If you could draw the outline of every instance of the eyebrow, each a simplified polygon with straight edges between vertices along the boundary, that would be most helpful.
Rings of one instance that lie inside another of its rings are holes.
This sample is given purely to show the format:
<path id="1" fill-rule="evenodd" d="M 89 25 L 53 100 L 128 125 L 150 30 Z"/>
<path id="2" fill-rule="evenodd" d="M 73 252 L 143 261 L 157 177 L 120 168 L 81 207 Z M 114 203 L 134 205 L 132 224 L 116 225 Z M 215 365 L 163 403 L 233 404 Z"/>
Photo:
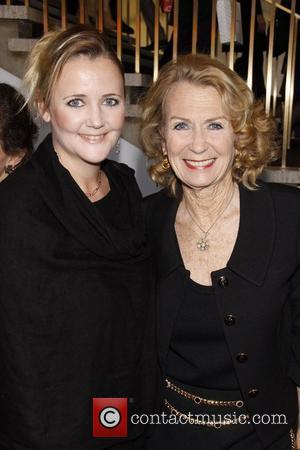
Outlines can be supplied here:
<path id="1" fill-rule="evenodd" d="M 205 123 L 208 122 L 219 120 L 227 120 L 225 121 L 229 120 L 223 115 L 224 116 L 218 116 L 206 119 L 205 122 Z"/>
<path id="2" fill-rule="evenodd" d="M 84 98 L 88 96 L 85 94 L 74 94 L 76 93 L 69 95 L 63 98 L 63 100 L 65 100 L 69 98 L 75 98 L 73 97 L 80 98 Z M 103 98 L 111 96 L 122 97 L 122 95 L 115 93 L 109 93 L 102 95 L 102 99 Z"/>
<path id="3" fill-rule="evenodd" d="M 215 117 L 209 118 L 205 120 L 205 123 L 222 119 L 225 120 L 229 120 L 224 116 L 219 116 Z M 178 116 L 171 116 L 169 120 L 180 120 L 189 122 L 190 120 L 186 118 Z"/>

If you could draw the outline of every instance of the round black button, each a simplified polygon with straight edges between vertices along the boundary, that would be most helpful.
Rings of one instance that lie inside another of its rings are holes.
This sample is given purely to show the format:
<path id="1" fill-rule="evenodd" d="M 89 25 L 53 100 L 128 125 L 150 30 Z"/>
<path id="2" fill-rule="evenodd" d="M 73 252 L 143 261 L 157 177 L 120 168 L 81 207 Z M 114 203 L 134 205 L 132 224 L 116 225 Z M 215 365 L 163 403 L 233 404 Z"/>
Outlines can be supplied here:
<path id="1" fill-rule="evenodd" d="M 230 314 L 228 314 L 224 317 L 224 321 L 225 325 L 230 326 L 234 325 L 236 323 L 236 319 L 234 315 Z"/>
<path id="2" fill-rule="evenodd" d="M 221 276 L 218 281 L 219 286 L 223 288 L 227 287 L 229 282 L 228 281 L 227 277 L 223 276 Z"/>
<path id="3" fill-rule="evenodd" d="M 239 353 L 236 355 L 236 359 L 239 363 L 243 363 L 247 361 L 248 359 L 248 355 L 245 353 L 241 353 L 243 352 Z"/>
<path id="4" fill-rule="evenodd" d="M 259 390 L 254 388 L 250 390 L 249 390 L 248 394 L 250 398 L 254 398 L 258 396 L 259 392 Z"/>

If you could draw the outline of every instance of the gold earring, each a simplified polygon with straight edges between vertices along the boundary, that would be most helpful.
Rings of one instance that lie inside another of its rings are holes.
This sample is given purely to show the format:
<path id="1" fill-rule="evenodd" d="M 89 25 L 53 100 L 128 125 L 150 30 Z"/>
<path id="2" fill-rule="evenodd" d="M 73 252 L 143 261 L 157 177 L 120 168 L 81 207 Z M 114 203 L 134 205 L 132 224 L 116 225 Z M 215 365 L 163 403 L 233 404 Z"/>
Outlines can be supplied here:
<path id="1" fill-rule="evenodd" d="M 161 164 L 163 170 L 166 171 L 170 168 L 170 164 L 168 158 L 168 156 L 166 155 L 164 155 L 163 160 Z"/>

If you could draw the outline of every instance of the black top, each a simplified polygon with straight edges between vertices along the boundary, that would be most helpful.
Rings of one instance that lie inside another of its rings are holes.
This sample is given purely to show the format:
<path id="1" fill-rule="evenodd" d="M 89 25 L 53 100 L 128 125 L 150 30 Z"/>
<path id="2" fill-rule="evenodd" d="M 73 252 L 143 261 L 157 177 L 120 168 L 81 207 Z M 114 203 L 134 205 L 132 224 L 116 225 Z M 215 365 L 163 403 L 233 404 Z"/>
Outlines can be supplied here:
<path id="1" fill-rule="evenodd" d="M 203 286 L 193 281 L 189 276 L 189 272 L 182 268 L 177 270 L 177 276 L 183 280 L 183 297 L 173 329 L 167 360 L 166 372 L 168 376 L 185 384 L 214 389 L 234 390 L 238 388 L 232 362 L 225 339 L 212 286 Z"/>
<path id="2" fill-rule="evenodd" d="M 100 213 L 100 214 L 105 216 L 106 222 L 111 222 L 113 217 L 114 209 L 114 205 L 116 204 L 116 200 L 115 196 L 116 194 L 114 190 L 113 184 L 111 182 L 110 190 L 106 195 L 106 196 L 99 200 L 93 203 L 94 208 Z"/>
<path id="3" fill-rule="evenodd" d="M 123 438 L 92 438 L 92 399 L 100 397 L 125 397 L 133 399 L 128 403 L 129 413 L 149 410 L 150 404 L 155 401 L 154 303 L 151 297 L 151 261 L 145 239 L 140 194 L 132 171 L 127 166 L 106 160 L 102 166 L 109 180 L 111 191 L 98 205 L 94 205 L 79 188 L 69 173 L 59 162 L 52 145 L 52 138 L 48 136 L 29 162 L 0 184 L 0 388 L 0 448 L 47 450 L 99 450 L 117 445 Z M 143 429 L 128 422 L 129 437 L 126 441 L 131 449 L 130 439 L 138 436 Z"/>

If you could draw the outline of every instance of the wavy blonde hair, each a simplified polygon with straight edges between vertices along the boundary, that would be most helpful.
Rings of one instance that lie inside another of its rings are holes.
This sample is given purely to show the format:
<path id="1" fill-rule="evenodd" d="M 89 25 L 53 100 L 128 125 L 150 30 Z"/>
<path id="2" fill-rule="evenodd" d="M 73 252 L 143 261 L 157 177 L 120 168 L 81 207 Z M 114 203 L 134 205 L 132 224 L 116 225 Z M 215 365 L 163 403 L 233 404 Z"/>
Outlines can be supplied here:
<path id="1" fill-rule="evenodd" d="M 124 81 L 124 75 L 122 67 L 117 57 L 104 37 L 96 30 L 84 25 L 78 25 L 66 30 L 58 31 L 52 31 L 44 35 L 36 44 L 27 58 L 23 80 L 24 87 L 27 92 L 27 99 L 26 103 L 34 113 L 40 114 L 39 105 L 42 102 L 44 109 L 49 107 L 53 87 L 57 81 L 66 63 L 72 58 L 81 55 L 85 55 L 93 59 L 99 57 L 103 57 L 111 60 L 118 68 Z"/>
<path id="2" fill-rule="evenodd" d="M 164 187 L 168 187 L 175 196 L 181 182 L 176 177 L 171 167 L 167 170 L 162 167 L 163 157 L 162 151 L 165 105 L 169 90 L 174 83 L 184 81 L 203 87 L 209 86 L 215 88 L 220 95 L 224 112 L 228 118 L 235 134 L 235 145 L 236 153 L 232 168 L 232 178 L 249 189 L 257 188 L 256 180 L 268 162 L 278 155 L 279 148 L 275 122 L 265 114 L 263 103 L 255 101 L 252 93 L 243 79 L 233 71 L 219 61 L 204 55 L 185 55 L 165 65 L 161 70 L 157 80 L 151 87 L 142 101 L 142 113 L 141 138 L 144 152 L 151 162 L 149 169 L 150 176 L 157 183 Z"/>

